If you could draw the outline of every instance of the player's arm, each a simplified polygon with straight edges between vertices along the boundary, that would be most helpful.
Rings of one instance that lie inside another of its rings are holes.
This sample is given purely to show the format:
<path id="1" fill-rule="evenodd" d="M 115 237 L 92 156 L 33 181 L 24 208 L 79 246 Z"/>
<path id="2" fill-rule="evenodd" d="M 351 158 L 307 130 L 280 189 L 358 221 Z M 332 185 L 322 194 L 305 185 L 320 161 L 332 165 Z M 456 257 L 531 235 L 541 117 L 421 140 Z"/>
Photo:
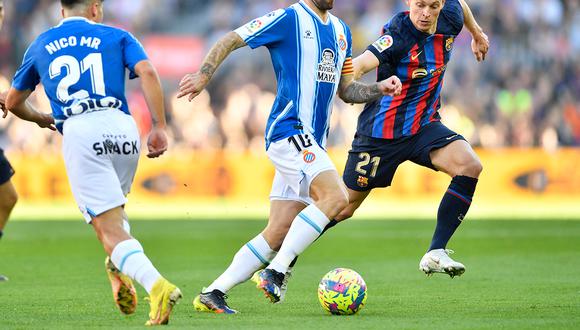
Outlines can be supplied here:
<path id="1" fill-rule="evenodd" d="M 394 76 L 379 82 L 371 84 L 362 83 L 354 79 L 354 74 L 343 75 L 339 84 L 339 96 L 344 102 L 352 104 L 357 103 L 366 103 L 374 100 L 384 95 L 396 96 L 401 94 L 402 85 L 398 77 Z"/>
<path id="2" fill-rule="evenodd" d="M 40 112 L 29 102 L 27 100 L 31 93 L 31 90 L 20 91 L 12 87 L 7 93 L 5 92 L 0 95 L 0 107 L 2 107 L 4 119 L 7 115 L 7 111 L 11 112 L 19 118 L 28 121 L 34 122 L 42 128 L 48 128 L 54 131 L 56 129 L 54 125 L 54 120 L 51 114 L 48 114 Z"/>
<path id="3" fill-rule="evenodd" d="M 370 51 L 366 50 L 365 52 L 357 57 L 353 60 L 354 72 L 354 79 L 357 80 L 359 79 L 367 73 L 374 70 L 378 67 L 380 63 L 376 56 Z"/>
<path id="4" fill-rule="evenodd" d="M 180 83 L 180 89 L 177 97 L 180 98 L 189 94 L 188 100 L 190 101 L 201 93 L 201 92 L 209 82 L 217 69 L 221 64 L 233 51 L 246 45 L 243 39 L 235 32 L 231 31 L 214 44 L 202 63 L 198 72 L 192 74 L 188 74 L 184 76 Z"/>
<path id="5" fill-rule="evenodd" d="M 463 11 L 464 21 L 464 25 L 472 35 L 472 40 L 471 45 L 472 51 L 478 62 L 485 60 L 486 55 L 489 49 L 489 41 L 488 36 L 484 33 L 482 29 L 477 22 L 470 8 L 465 0 L 459 0 Z"/>
<path id="6" fill-rule="evenodd" d="M 145 97 L 148 108 L 152 116 L 153 122 L 153 127 L 149 135 L 148 142 L 148 148 L 149 152 L 147 156 L 150 158 L 155 158 L 160 156 L 167 150 L 168 144 L 165 132 L 166 125 L 166 121 L 163 92 L 160 79 L 156 70 L 149 60 L 142 60 L 135 65 L 134 70 L 136 74 L 140 77 L 141 87 Z"/>

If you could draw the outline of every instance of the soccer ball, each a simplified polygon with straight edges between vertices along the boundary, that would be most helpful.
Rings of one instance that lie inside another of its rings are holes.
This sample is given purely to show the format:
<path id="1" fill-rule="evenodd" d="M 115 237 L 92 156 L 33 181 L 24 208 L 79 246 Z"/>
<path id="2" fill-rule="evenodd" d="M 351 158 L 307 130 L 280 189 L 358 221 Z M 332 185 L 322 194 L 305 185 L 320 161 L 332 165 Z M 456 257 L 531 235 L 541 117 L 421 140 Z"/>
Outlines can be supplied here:
<path id="1" fill-rule="evenodd" d="M 337 268 L 327 273 L 322 279 L 319 285 L 318 292 L 319 301 L 324 309 L 334 315 L 351 315 L 357 313 L 365 304 L 367 297 L 367 288 L 363 279 L 358 273 L 353 270 L 345 268 Z"/>

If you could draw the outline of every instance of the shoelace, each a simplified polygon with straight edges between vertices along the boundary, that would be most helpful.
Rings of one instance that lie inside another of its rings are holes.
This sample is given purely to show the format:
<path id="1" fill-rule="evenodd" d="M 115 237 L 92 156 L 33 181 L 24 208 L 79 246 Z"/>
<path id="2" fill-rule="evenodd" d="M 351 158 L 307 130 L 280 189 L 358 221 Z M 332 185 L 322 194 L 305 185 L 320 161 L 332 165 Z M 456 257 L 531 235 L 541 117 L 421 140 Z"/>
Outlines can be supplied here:
<path id="1" fill-rule="evenodd" d="M 217 302 L 221 305 L 225 305 L 227 306 L 225 299 L 229 298 L 228 297 L 227 294 L 223 293 L 222 292 L 218 290 L 215 294 Z"/>
<path id="2" fill-rule="evenodd" d="M 454 250 L 448 249 L 446 249 L 444 250 L 447 255 L 450 255 L 455 253 Z"/>

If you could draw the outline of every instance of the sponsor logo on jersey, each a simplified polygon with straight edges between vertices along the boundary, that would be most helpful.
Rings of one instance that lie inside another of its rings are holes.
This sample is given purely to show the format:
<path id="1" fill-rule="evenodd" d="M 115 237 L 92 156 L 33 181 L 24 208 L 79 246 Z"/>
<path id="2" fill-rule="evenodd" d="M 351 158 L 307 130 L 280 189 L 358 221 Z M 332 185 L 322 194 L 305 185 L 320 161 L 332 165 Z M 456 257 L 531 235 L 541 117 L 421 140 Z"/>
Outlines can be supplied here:
<path id="1" fill-rule="evenodd" d="M 446 69 L 446 65 L 444 65 L 436 69 L 431 69 L 429 73 L 434 77 L 435 76 L 437 76 L 443 73 Z"/>
<path id="2" fill-rule="evenodd" d="M 96 153 L 97 156 L 103 155 L 115 154 L 124 155 L 137 154 L 139 153 L 138 142 L 136 141 L 127 141 L 121 142 L 117 141 L 113 141 L 108 138 L 101 142 L 97 142 L 93 144 L 93 149 Z"/>
<path id="3" fill-rule="evenodd" d="M 357 183 L 359 187 L 364 188 L 368 186 L 368 177 L 360 176 L 359 176 L 357 180 Z"/>
<path id="4" fill-rule="evenodd" d="M 347 48 L 347 42 L 345 36 L 341 34 L 339 37 L 338 43 L 339 47 L 342 51 L 345 51 Z"/>
<path id="5" fill-rule="evenodd" d="M 412 79 L 417 79 L 426 77 L 428 74 L 427 70 L 423 68 L 417 68 L 419 69 L 415 69 L 412 74 Z"/>
<path id="6" fill-rule="evenodd" d="M 313 40 L 314 39 L 313 34 L 311 31 L 312 30 L 306 30 L 304 33 L 304 34 L 303 38 L 305 39 L 309 39 Z"/>
<path id="7" fill-rule="evenodd" d="M 389 48 L 393 45 L 393 40 L 392 36 L 388 35 L 384 35 L 372 44 L 379 52 L 383 52 Z"/>
<path id="8" fill-rule="evenodd" d="M 331 49 L 327 48 L 323 50 L 321 62 L 318 64 L 317 81 L 331 83 L 336 83 L 337 79 L 335 60 L 335 53 Z"/>
<path id="9" fill-rule="evenodd" d="M 448 52 L 452 50 L 454 41 L 454 37 L 450 37 L 446 39 L 445 47 Z"/>
<path id="10" fill-rule="evenodd" d="M 247 30 L 251 33 L 254 33 L 258 31 L 263 25 L 262 21 L 259 19 L 255 19 L 246 25 Z"/>
<path id="11" fill-rule="evenodd" d="M 303 153 L 303 159 L 305 163 L 311 163 L 315 161 L 316 157 L 317 156 L 313 153 L 307 150 L 304 150 Z"/>

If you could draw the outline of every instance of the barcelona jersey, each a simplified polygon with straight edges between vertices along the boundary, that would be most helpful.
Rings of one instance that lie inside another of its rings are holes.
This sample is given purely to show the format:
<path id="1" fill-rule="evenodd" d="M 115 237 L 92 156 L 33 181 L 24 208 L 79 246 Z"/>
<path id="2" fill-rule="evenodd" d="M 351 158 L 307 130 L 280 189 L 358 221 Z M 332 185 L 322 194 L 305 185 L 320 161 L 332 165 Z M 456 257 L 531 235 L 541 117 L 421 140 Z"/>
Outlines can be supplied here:
<path id="1" fill-rule="evenodd" d="M 386 79 L 393 75 L 398 76 L 402 83 L 402 94 L 395 97 L 385 96 L 375 101 L 367 103 L 358 120 L 357 132 L 362 135 L 376 138 L 391 139 L 415 135 L 420 128 L 431 122 L 441 120 L 438 111 L 441 104 L 440 94 L 443 83 L 444 74 L 452 52 L 454 40 L 463 27 L 463 13 L 462 8 L 458 0 L 447 0 L 439 16 L 435 34 L 423 33 L 415 28 L 410 19 L 408 12 L 403 12 L 396 15 L 384 26 L 382 36 L 367 49 L 375 55 L 380 62 L 377 73 L 377 82 Z"/>

